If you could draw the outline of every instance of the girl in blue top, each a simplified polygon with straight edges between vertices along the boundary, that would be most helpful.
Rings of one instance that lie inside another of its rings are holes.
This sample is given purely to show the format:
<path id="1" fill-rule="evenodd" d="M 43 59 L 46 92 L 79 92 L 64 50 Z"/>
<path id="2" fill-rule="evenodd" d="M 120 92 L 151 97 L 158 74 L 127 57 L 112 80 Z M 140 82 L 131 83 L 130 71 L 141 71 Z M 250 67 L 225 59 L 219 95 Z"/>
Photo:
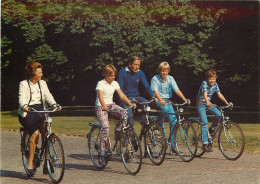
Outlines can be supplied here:
<path id="1" fill-rule="evenodd" d="M 173 93 L 171 92 L 175 92 L 184 102 L 190 103 L 190 100 L 186 99 L 182 93 L 179 89 L 173 77 L 167 74 L 170 72 L 170 67 L 168 63 L 169 62 L 162 62 L 158 67 L 158 74 L 153 77 L 151 81 L 151 88 L 155 95 L 158 100 L 158 105 L 162 107 L 162 111 L 159 115 L 158 122 L 163 129 L 165 137 L 166 139 L 166 135 L 164 125 L 164 120 L 167 116 L 170 121 L 170 128 L 171 132 L 172 132 L 177 121 L 173 106 L 171 104 L 167 104 L 167 100 L 168 102 L 170 98 L 172 98 Z M 174 147 L 174 134 L 172 134 L 171 139 L 172 152 L 176 154 L 176 151 Z"/>
<path id="2" fill-rule="evenodd" d="M 199 114 L 202 126 L 202 142 L 203 144 L 202 149 L 212 153 L 213 149 L 209 146 L 208 141 L 208 135 L 207 131 L 208 127 L 208 122 L 206 112 L 207 110 L 208 114 L 215 115 L 213 122 L 210 128 L 209 129 L 209 133 L 211 133 L 216 129 L 219 122 L 221 118 L 221 113 L 216 107 L 212 106 L 211 102 L 210 101 L 212 97 L 212 96 L 215 92 L 217 95 L 226 105 L 230 105 L 222 94 L 221 95 L 217 82 L 216 84 L 217 75 L 215 71 L 211 69 L 207 72 L 206 73 L 206 80 L 202 82 L 202 83 L 199 90 L 198 95 L 196 99 L 197 100 L 196 107 Z"/>

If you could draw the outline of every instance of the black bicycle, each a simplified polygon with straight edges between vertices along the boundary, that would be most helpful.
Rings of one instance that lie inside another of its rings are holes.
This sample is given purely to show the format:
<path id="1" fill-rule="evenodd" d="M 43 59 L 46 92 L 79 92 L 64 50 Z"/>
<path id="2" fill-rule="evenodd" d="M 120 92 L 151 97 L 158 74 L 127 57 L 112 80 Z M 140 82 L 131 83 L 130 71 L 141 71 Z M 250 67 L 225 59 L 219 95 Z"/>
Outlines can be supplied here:
<path id="1" fill-rule="evenodd" d="M 157 122 L 158 116 L 151 116 L 150 117 L 149 112 L 151 109 L 149 105 L 150 104 L 155 101 L 155 99 L 145 102 L 140 102 L 134 99 L 133 102 L 138 104 L 141 108 L 143 114 L 144 112 L 145 116 L 145 122 L 139 122 L 142 126 L 141 131 L 139 137 L 140 142 L 144 136 L 144 144 L 145 150 L 144 154 L 146 157 L 146 153 L 148 155 L 153 164 L 157 165 L 161 165 L 163 162 L 165 158 L 166 152 L 166 141 L 164 137 L 164 133 L 162 129 Z"/>
<path id="2" fill-rule="evenodd" d="M 174 130 L 170 132 L 168 139 L 166 143 L 171 145 L 171 138 L 173 134 L 174 136 L 174 142 L 175 148 L 179 157 L 185 162 L 189 162 L 193 160 L 196 155 L 197 149 L 198 140 L 197 139 L 197 135 L 195 130 L 193 126 L 190 122 L 190 121 L 184 118 L 181 118 L 181 113 L 183 113 L 184 109 L 179 107 L 187 104 L 187 102 L 180 104 L 175 103 L 170 101 L 166 102 L 169 103 L 173 105 L 176 109 L 175 113 L 172 114 L 176 115 L 177 121 L 173 129 Z M 171 151 L 172 153 L 172 149 L 170 149 Z"/>
<path id="3" fill-rule="evenodd" d="M 45 135 L 41 136 L 42 142 L 41 146 L 37 145 L 34 157 L 33 163 L 36 168 L 40 167 L 42 161 L 44 161 L 47 167 L 48 173 L 51 179 L 52 183 L 56 183 L 54 184 L 60 183 L 63 177 L 65 168 L 65 160 L 63 147 L 61 141 L 57 135 L 51 131 L 51 125 L 52 119 L 53 118 L 49 117 L 49 113 L 55 112 L 58 110 L 50 110 L 38 111 L 32 108 L 30 108 L 30 112 L 27 113 L 43 113 L 45 117 L 46 124 L 45 129 Z M 28 131 L 24 128 L 22 127 L 20 128 L 21 142 L 21 146 L 22 160 L 24 168 L 28 176 L 32 176 L 32 174 L 28 169 L 27 165 L 29 157 L 29 145 L 30 135 Z"/>
<path id="4" fill-rule="evenodd" d="M 112 141 L 109 137 L 106 144 L 107 149 L 105 151 L 105 157 L 106 163 L 114 157 L 121 156 L 121 159 L 126 169 L 130 174 L 135 175 L 140 171 L 142 163 L 142 151 L 140 142 L 135 132 L 127 125 L 123 124 L 123 119 L 128 117 L 124 117 L 121 112 L 120 120 L 116 123 L 115 134 L 115 142 L 114 146 L 111 145 Z M 99 163 L 100 147 L 100 140 L 101 136 L 102 128 L 99 122 L 90 122 L 89 125 L 89 134 L 87 135 L 88 139 L 88 144 L 90 156 L 93 163 L 96 168 L 102 169 L 107 166 L 103 166 Z M 122 110 L 126 111 L 134 106 Z M 110 112 L 116 109 L 109 109 Z"/>
<path id="5" fill-rule="evenodd" d="M 245 140 L 243 132 L 239 125 L 236 123 L 231 121 L 230 117 L 224 115 L 224 109 L 228 109 L 232 110 L 233 106 L 234 105 L 226 106 L 218 106 L 214 104 L 213 106 L 217 107 L 221 113 L 221 120 L 217 127 L 217 128 L 211 135 L 208 131 L 209 144 L 212 146 L 213 143 L 215 138 L 218 138 L 218 146 L 225 158 L 229 160 L 237 160 L 242 154 L 244 150 L 245 144 Z M 195 128 L 198 138 L 198 150 L 196 155 L 197 157 L 201 157 L 205 152 L 206 151 L 201 149 L 202 145 L 201 126 L 200 118 L 196 117 L 194 117 L 188 118 Z M 206 115 L 209 117 L 214 117 L 214 115 Z"/>

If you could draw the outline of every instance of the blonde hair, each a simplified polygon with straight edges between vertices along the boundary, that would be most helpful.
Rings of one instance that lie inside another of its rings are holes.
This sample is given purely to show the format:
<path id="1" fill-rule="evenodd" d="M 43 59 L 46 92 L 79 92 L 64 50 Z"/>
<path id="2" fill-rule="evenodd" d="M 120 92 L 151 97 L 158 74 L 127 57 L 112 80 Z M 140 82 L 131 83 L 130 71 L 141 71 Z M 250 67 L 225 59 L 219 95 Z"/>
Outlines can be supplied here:
<path id="1" fill-rule="evenodd" d="M 167 69 L 169 73 L 170 71 L 170 66 L 168 62 L 164 61 L 160 63 L 157 70 L 159 74 L 163 69 Z"/>
<path id="2" fill-rule="evenodd" d="M 105 66 L 102 71 L 102 76 L 105 77 L 105 76 L 114 74 L 115 76 L 117 73 L 117 69 L 111 64 L 109 64 Z"/>

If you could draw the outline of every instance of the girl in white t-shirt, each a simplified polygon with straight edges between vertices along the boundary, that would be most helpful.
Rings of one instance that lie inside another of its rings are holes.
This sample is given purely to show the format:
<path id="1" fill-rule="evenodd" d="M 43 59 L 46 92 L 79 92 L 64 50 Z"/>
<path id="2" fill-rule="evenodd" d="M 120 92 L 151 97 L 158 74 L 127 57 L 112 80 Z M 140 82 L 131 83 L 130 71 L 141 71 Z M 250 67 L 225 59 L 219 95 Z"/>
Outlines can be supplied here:
<path id="1" fill-rule="evenodd" d="M 111 114 L 116 115 L 124 114 L 122 115 L 126 116 L 127 112 L 126 111 L 122 111 L 122 108 L 114 103 L 113 100 L 113 95 L 116 90 L 119 96 L 127 105 L 131 106 L 133 105 L 120 88 L 118 83 L 114 80 L 117 73 L 117 69 L 112 65 L 107 65 L 103 68 L 102 75 L 104 79 L 98 82 L 96 87 L 97 95 L 95 106 L 96 113 L 99 120 L 102 128 L 101 139 L 100 143 L 101 145 L 100 159 L 99 160 L 100 164 L 105 166 L 106 164 L 104 156 L 105 154 L 106 144 L 109 134 L 108 109 L 112 109 Z M 126 125 L 127 121 L 127 118 L 124 118 L 125 123 Z"/>

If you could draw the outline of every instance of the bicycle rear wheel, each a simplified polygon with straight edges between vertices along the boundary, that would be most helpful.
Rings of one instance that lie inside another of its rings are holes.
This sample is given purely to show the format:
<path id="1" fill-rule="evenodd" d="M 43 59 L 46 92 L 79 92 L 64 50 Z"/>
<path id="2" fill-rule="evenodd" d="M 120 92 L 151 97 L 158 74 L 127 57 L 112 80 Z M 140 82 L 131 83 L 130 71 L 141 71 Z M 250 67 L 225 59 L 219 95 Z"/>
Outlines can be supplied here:
<path id="1" fill-rule="evenodd" d="M 182 121 L 179 125 L 175 127 L 175 131 L 174 138 L 175 147 L 179 157 L 185 162 L 188 162 L 193 160 L 196 154 L 197 148 L 197 138 L 196 133 L 192 125 L 187 121 Z M 194 145 L 192 142 L 193 138 L 195 140 Z"/>
<path id="2" fill-rule="evenodd" d="M 25 131 L 26 132 L 23 132 L 21 143 L 21 144 L 22 160 L 25 171 L 28 176 L 32 176 L 28 169 L 27 162 L 28 164 L 29 154 L 29 141 L 30 137 L 29 133 Z"/>
<path id="3" fill-rule="evenodd" d="M 129 128 L 124 131 L 126 132 L 122 132 L 121 136 L 120 145 L 120 151 L 122 160 L 125 167 L 128 172 L 133 175 L 137 174 L 140 171 L 142 162 L 142 155 L 141 144 L 136 134 L 132 129 Z"/>
<path id="4" fill-rule="evenodd" d="M 201 129 L 200 122 L 193 121 L 192 123 L 191 121 L 192 126 L 193 126 L 197 136 L 198 144 L 197 148 L 196 157 L 201 157 L 205 152 L 206 151 L 201 149 L 203 144 L 202 145 L 202 140 Z"/>
<path id="5" fill-rule="evenodd" d="M 155 122 L 150 124 L 149 125 L 146 132 L 146 146 L 148 154 L 149 157 L 153 164 L 154 163 L 156 165 L 161 165 L 163 162 L 165 158 L 166 152 L 166 141 L 164 137 L 164 133 L 161 127 Z"/>
<path id="6" fill-rule="evenodd" d="M 88 135 L 88 144 L 90 156 L 93 163 L 95 167 L 101 169 L 105 167 L 106 166 L 102 166 L 99 162 L 99 155 L 101 146 L 100 145 L 101 131 L 101 127 L 95 126 L 93 126 L 90 131 Z"/>
<path id="7" fill-rule="evenodd" d="M 219 132 L 218 139 L 219 148 L 224 156 L 226 158 L 229 160 L 237 160 L 242 154 L 244 150 L 245 142 L 244 135 L 242 130 L 238 124 L 234 122 L 226 122 L 221 128 Z"/>
<path id="8" fill-rule="evenodd" d="M 63 177 L 65 168 L 65 160 L 63 147 L 61 141 L 57 135 L 53 134 L 51 134 L 48 139 L 48 143 L 46 147 L 45 153 L 46 153 L 45 158 L 47 161 L 47 167 L 49 175 L 52 181 L 52 183 L 60 183 Z"/>

